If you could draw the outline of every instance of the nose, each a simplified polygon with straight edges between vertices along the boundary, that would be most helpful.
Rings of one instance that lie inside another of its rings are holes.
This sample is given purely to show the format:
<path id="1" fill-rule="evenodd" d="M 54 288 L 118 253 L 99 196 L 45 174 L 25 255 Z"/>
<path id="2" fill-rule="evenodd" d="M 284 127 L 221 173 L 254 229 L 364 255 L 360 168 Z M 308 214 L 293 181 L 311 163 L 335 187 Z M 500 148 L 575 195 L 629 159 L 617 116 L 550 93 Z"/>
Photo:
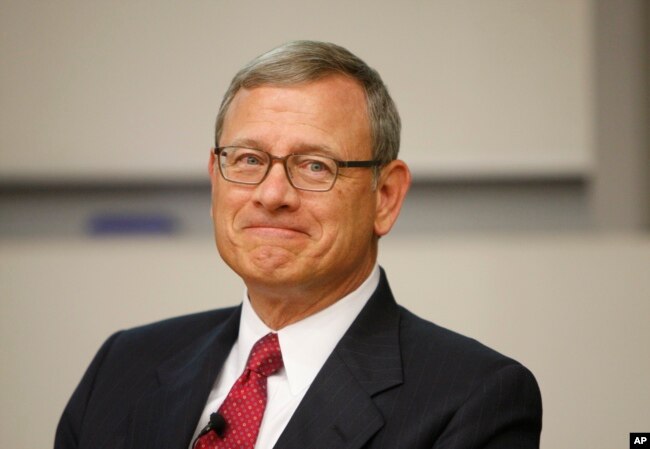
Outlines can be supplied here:
<path id="1" fill-rule="evenodd" d="M 294 210 L 300 205 L 300 197 L 298 192 L 290 183 L 283 163 L 279 160 L 274 160 L 269 172 L 263 182 L 256 186 L 253 196 L 253 201 L 268 210 L 273 211 L 284 209 L 289 210 Z"/>

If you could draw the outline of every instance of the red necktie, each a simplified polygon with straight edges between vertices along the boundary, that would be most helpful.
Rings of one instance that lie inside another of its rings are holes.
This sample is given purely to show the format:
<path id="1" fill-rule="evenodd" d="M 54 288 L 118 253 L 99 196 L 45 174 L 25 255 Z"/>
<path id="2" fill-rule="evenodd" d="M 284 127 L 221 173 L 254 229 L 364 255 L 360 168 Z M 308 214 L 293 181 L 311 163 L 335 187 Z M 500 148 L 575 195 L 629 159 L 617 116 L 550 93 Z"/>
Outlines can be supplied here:
<path id="1" fill-rule="evenodd" d="M 194 447 L 196 449 L 254 449 L 267 400 L 267 377 L 282 368 L 283 362 L 277 334 L 271 333 L 257 341 L 251 350 L 245 370 L 233 386 L 219 409 L 218 414 L 225 419 L 225 427 L 220 436 L 214 431 L 210 431 L 198 439 Z"/>

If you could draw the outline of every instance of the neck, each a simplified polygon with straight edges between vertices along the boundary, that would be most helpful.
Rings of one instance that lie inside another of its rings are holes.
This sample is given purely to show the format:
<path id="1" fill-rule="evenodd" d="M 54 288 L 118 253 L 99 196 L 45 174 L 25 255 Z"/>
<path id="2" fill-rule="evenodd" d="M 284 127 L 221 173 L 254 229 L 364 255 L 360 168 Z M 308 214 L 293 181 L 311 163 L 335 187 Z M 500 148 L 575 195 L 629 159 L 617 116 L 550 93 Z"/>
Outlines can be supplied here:
<path id="1" fill-rule="evenodd" d="M 270 328 L 276 331 L 310 316 L 328 307 L 360 287 L 372 272 L 374 262 L 343 281 L 322 283 L 319 288 L 305 288 L 298 286 L 267 287 L 259 285 L 247 285 L 249 298 L 253 309 L 262 321 Z M 331 285 L 337 285 L 333 289 Z"/>

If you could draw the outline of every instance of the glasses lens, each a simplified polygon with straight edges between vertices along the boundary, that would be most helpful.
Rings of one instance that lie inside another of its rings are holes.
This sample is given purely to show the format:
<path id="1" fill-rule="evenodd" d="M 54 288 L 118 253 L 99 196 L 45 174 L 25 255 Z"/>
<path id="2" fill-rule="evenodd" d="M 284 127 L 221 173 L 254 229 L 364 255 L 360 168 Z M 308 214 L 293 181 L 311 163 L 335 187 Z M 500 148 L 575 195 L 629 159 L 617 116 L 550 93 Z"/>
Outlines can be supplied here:
<path id="1" fill-rule="evenodd" d="M 235 182 L 251 184 L 259 183 L 264 177 L 270 162 L 269 157 L 264 151 L 238 147 L 227 147 L 222 149 L 219 155 L 219 161 L 221 172 L 225 179 Z"/>
<path id="2" fill-rule="evenodd" d="M 336 162 L 332 159 L 327 157 L 311 155 L 291 155 L 287 161 L 287 167 L 292 183 L 296 188 L 301 189 L 317 191 L 325 191 L 331 188 L 336 178 L 338 169 Z"/>

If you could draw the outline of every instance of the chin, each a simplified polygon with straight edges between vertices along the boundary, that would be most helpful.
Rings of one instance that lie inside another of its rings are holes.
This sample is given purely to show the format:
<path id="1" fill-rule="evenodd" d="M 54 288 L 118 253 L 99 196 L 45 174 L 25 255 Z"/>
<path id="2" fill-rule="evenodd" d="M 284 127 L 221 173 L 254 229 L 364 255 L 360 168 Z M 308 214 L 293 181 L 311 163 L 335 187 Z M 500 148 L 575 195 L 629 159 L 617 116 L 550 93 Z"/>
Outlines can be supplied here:
<path id="1" fill-rule="evenodd" d="M 311 278 L 307 272 L 294 270 L 289 267 L 274 268 L 268 267 L 251 267 L 252 269 L 242 271 L 240 275 L 249 289 L 255 288 L 256 289 L 267 290 L 267 293 L 276 292 L 284 292 L 297 287 L 302 288 L 306 287 Z"/>
<path id="2" fill-rule="evenodd" d="M 284 248 L 272 247 L 261 247 L 251 252 L 248 257 L 250 266 L 265 276 L 273 278 L 282 277 L 289 273 L 294 272 L 303 265 L 303 261 L 294 253 Z"/>
<path id="3" fill-rule="evenodd" d="M 245 281 L 252 281 L 256 283 L 273 284 L 279 284 L 299 278 L 298 272 L 302 271 L 306 271 L 305 261 L 295 253 L 285 248 L 273 246 L 263 246 L 241 253 L 236 253 L 225 251 L 221 251 L 221 255 L 226 264 Z"/>

